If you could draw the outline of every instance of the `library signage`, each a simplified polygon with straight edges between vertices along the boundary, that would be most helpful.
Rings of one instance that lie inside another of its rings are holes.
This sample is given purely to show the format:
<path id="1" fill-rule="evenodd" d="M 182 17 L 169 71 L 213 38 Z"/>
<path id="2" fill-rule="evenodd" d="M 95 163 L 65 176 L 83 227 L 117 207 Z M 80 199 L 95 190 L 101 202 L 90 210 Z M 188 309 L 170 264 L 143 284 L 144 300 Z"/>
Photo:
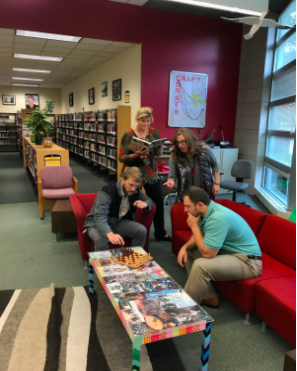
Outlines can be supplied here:
<path id="1" fill-rule="evenodd" d="M 179 71 L 170 71 L 169 107 L 168 118 L 168 127 L 185 127 L 202 128 L 205 126 L 207 95 L 208 75 L 201 73 L 195 73 Z"/>

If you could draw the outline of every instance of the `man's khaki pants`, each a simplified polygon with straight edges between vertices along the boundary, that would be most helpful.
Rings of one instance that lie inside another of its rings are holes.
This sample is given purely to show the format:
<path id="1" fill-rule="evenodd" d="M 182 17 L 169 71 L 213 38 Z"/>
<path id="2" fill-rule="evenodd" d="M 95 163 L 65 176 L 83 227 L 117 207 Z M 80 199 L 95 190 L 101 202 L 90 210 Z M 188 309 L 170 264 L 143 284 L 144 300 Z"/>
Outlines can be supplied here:
<path id="1" fill-rule="evenodd" d="M 262 260 L 248 259 L 247 255 L 238 253 L 234 254 L 218 255 L 212 259 L 203 258 L 202 255 L 197 247 L 192 250 L 188 250 L 188 260 L 185 264 L 188 275 L 188 280 L 184 289 L 192 299 L 199 303 L 201 302 L 203 298 L 208 299 L 215 296 L 215 290 L 211 281 L 222 281 L 239 280 L 253 278 L 259 276 L 262 270 Z"/>

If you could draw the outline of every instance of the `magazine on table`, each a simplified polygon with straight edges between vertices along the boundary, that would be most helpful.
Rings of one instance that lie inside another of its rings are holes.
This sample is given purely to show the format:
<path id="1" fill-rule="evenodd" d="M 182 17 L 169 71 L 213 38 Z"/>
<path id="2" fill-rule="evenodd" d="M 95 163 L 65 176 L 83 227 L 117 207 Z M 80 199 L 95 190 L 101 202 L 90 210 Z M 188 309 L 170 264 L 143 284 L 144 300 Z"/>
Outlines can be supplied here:
<path id="1" fill-rule="evenodd" d="M 129 144 L 129 150 L 134 151 L 138 151 L 144 149 L 149 149 L 150 152 L 154 151 L 165 143 L 166 139 L 166 138 L 161 139 L 157 139 L 151 142 L 141 139 L 137 137 L 132 137 L 131 141 Z"/>

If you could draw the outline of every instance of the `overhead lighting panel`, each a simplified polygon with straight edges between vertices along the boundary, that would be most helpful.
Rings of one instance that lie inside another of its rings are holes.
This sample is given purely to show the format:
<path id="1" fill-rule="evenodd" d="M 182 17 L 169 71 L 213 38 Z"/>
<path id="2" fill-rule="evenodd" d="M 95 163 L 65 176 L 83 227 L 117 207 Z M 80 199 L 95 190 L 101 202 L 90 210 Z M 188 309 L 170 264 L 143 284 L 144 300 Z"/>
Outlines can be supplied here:
<path id="1" fill-rule="evenodd" d="M 168 0 L 168 1 L 180 3 L 197 6 L 208 8 L 216 9 L 220 10 L 227 11 L 249 15 L 259 16 L 263 13 L 255 11 L 236 7 L 237 6 L 229 6 L 211 3 L 202 1 L 190 0 Z"/>
<path id="2" fill-rule="evenodd" d="M 16 30 L 16 35 L 19 36 L 23 36 L 39 38 L 46 39 L 61 41 L 72 42 L 78 43 L 81 39 L 81 37 L 77 37 L 65 35 L 56 34 L 39 32 L 29 31 L 20 30 Z"/>
<path id="3" fill-rule="evenodd" d="M 59 62 L 63 60 L 63 58 L 57 57 L 44 56 L 34 55 L 18 54 L 14 54 L 14 58 L 28 59 L 39 60 L 48 61 Z"/>
<path id="4" fill-rule="evenodd" d="M 19 80 L 34 81 L 44 81 L 44 79 L 27 78 L 19 77 L 13 77 L 11 78 L 15 80 Z"/>
<path id="5" fill-rule="evenodd" d="M 39 85 L 31 84 L 26 84 L 16 83 L 12 83 L 12 86 L 24 86 L 35 87 L 39 87 Z"/>
<path id="6" fill-rule="evenodd" d="M 33 69 L 17 68 L 13 68 L 13 71 L 24 72 L 39 73 L 51 73 L 51 70 L 45 70 Z"/>

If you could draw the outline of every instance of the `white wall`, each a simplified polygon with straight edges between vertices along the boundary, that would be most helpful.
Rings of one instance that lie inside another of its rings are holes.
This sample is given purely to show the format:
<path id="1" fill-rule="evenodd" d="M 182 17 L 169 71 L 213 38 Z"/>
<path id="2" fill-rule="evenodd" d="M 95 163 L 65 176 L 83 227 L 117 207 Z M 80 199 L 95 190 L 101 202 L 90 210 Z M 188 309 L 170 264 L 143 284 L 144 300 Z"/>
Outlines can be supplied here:
<path id="1" fill-rule="evenodd" d="M 40 109 L 44 109 L 47 100 L 55 100 L 55 108 L 53 113 L 61 113 L 61 89 L 45 88 L 24 87 L 12 86 L 0 86 L 0 112 L 15 113 L 19 110 L 26 108 L 25 94 L 39 94 Z M 16 105 L 2 105 L 2 95 L 16 95 Z"/>
<path id="2" fill-rule="evenodd" d="M 115 57 L 63 88 L 61 96 L 62 100 L 62 108 L 61 113 L 70 113 L 88 111 L 92 111 L 115 108 L 119 105 L 125 105 L 125 91 L 130 90 L 130 104 L 132 110 L 131 125 L 134 124 L 134 120 L 136 113 L 140 106 L 141 82 L 141 45 L 138 44 L 131 47 L 124 52 Z M 122 101 L 112 101 L 112 80 L 122 79 Z M 88 89 L 95 87 L 95 104 L 89 106 L 88 99 Z M 108 97 L 101 97 L 102 82 L 108 81 Z M 72 107 L 69 106 L 69 94 L 73 92 L 74 106 Z"/>

